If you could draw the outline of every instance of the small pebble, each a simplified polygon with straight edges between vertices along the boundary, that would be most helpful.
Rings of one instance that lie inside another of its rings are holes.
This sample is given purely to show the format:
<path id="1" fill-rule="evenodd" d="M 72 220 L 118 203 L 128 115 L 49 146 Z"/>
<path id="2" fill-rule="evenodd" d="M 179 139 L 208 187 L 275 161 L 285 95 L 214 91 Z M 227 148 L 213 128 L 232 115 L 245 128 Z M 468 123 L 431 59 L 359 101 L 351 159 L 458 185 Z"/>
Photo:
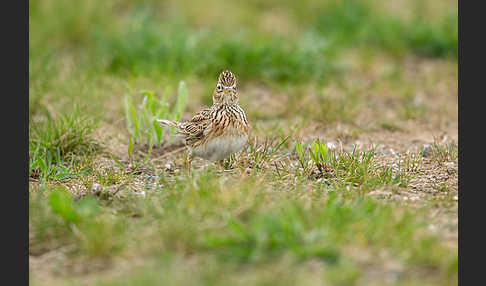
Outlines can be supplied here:
<path id="1" fill-rule="evenodd" d="M 452 198 L 456 201 L 458 201 L 458 196 L 457 195 Z"/>
<path id="2" fill-rule="evenodd" d="M 165 166 L 165 171 L 169 171 L 172 170 L 172 165 L 169 163 L 165 164 L 164 168 Z"/>
<path id="3" fill-rule="evenodd" d="M 454 167 L 455 163 L 453 162 L 446 162 L 445 165 L 449 167 Z"/>
<path id="4" fill-rule="evenodd" d="M 96 183 L 94 183 L 91 188 L 91 194 L 95 195 L 99 195 L 100 194 L 102 190 L 102 186 L 100 184 Z"/>

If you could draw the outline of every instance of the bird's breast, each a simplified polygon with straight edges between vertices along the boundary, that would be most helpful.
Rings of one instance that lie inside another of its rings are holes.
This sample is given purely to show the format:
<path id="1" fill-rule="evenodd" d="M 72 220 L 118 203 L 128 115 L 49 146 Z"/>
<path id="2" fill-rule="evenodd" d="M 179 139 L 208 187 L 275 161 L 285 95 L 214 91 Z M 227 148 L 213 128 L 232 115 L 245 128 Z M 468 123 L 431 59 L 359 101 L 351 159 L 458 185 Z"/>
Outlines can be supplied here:
<path id="1" fill-rule="evenodd" d="M 210 160 L 217 161 L 224 159 L 237 152 L 243 149 L 248 140 L 248 135 L 247 134 L 243 135 L 233 135 L 219 136 L 208 141 L 196 147 L 192 148 L 192 153 L 197 156 L 206 159 Z"/>

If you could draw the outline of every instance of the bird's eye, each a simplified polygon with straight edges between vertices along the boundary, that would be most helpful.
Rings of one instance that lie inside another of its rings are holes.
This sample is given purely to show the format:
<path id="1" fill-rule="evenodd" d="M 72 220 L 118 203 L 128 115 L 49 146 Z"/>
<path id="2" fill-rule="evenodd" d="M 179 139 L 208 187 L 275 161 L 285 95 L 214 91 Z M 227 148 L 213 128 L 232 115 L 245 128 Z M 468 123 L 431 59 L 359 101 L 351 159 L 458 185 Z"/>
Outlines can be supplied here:
<path id="1" fill-rule="evenodd" d="M 218 91 L 222 91 L 222 89 L 223 89 L 221 85 L 220 86 L 218 83 L 217 88 Z"/>

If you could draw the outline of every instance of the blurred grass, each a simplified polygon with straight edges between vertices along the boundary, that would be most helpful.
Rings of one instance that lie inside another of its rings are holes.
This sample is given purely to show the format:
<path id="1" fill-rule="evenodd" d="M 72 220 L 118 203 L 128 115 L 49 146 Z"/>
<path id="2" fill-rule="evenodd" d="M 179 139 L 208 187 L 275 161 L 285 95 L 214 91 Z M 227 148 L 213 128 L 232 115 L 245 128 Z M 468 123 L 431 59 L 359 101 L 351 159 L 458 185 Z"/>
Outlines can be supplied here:
<path id="1" fill-rule="evenodd" d="M 209 170 L 198 174 L 194 181 L 182 180 L 166 184 L 158 191 L 148 194 L 146 198 L 132 196 L 127 200 L 116 200 L 110 203 L 87 197 L 76 203 L 65 190 L 60 189 L 49 191 L 49 201 L 42 199 L 41 194 L 31 194 L 30 223 L 33 237 L 31 247 L 34 253 L 71 246 L 68 256 L 76 262 L 86 258 L 111 261 L 117 257 L 143 256 L 146 263 L 142 269 L 151 273 L 150 278 L 138 273 L 139 269 L 135 268 L 117 278 L 99 278 L 101 286 L 111 280 L 116 284 L 127 279 L 133 283 L 141 283 L 140 278 L 148 285 L 156 285 L 161 277 L 152 272 L 151 263 L 156 263 L 158 271 L 162 271 L 166 279 L 180 279 L 184 282 L 194 281 L 192 276 L 179 277 L 179 272 L 185 268 L 177 267 L 179 258 L 188 263 L 192 258 L 197 260 L 196 266 L 202 274 L 197 281 L 204 281 L 207 273 L 208 283 L 224 283 L 240 277 L 239 270 L 246 269 L 254 274 L 257 282 L 262 274 L 257 269 L 261 267 L 272 267 L 284 261 L 286 271 L 291 271 L 305 261 L 316 261 L 325 265 L 330 274 L 325 280 L 331 282 L 338 277 L 353 286 L 363 274 L 359 269 L 359 255 L 387 252 L 398 263 L 411 271 L 408 277 L 401 277 L 402 281 L 420 278 L 420 273 L 413 274 L 413 269 L 427 269 L 429 275 L 448 285 L 456 273 L 457 256 L 437 242 L 437 238 L 421 231 L 425 226 L 420 212 L 396 211 L 394 204 L 383 204 L 368 198 L 355 197 L 345 199 L 337 192 L 329 191 L 317 186 L 313 195 L 297 186 L 289 186 L 289 192 L 281 192 L 254 176 L 243 179 L 225 181 Z M 308 280 L 304 277 L 288 277 L 286 283 Z M 378 258 L 373 262 L 378 266 L 386 264 L 388 259 Z M 282 284 L 278 277 L 272 277 L 272 284 Z M 140 244 L 133 244 L 133 240 L 144 241 Z M 315 196 L 310 201 L 306 196 Z M 317 198 L 327 192 L 324 198 Z"/>
<path id="2" fill-rule="evenodd" d="M 127 73 L 133 75 L 149 75 L 153 73 L 176 75 L 196 74 L 201 77 L 216 74 L 225 68 L 236 70 L 242 79 L 270 80 L 278 82 L 320 80 L 336 72 L 336 58 L 345 50 L 352 48 L 379 49 L 399 56 L 411 52 L 424 57 L 457 57 L 457 11 L 450 11 L 437 21 L 430 21 L 428 15 L 418 14 L 410 19 L 403 19 L 375 8 L 371 1 L 325 1 L 317 3 L 310 1 L 309 7 L 304 6 L 285 14 L 299 29 L 298 35 L 286 35 L 282 33 L 270 33 L 245 25 L 237 26 L 247 22 L 241 11 L 255 11 L 250 17 L 257 23 L 265 23 L 267 8 L 261 13 L 255 12 L 261 5 L 254 1 L 246 4 L 239 2 L 234 4 L 234 23 L 213 21 L 201 27 L 196 25 L 198 19 L 186 18 L 184 14 L 169 17 L 172 8 L 183 12 L 191 4 L 185 1 L 156 4 L 149 1 L 106 1 L 102 3 L 90 0 L 73 4 L 60 1 L 33 1 L 29 2 L 30 36 L 29 54 L 32 62 L 42 59 L 50 51 L 55 54 L 72 53 L 80 60 L 87 61 L 89 68 L 99 68 L 111 73 Z M 216 17 L 225 15 L 225 5 L 214 5 Z M 292 9 L 296 5 L 284 0 L 281 9 Z M 307 8 L 305 18 L 297 12 Z M 197 17 L 208 17 L 202 12 Z M 270 8 L 277 4 L 269 1 Z"/>
<path id="3" fill-rule="evenodd" d="M 221 70 L 229 68 L 237 74 L 242 85 L 254 82 L 280 86 L 300 86 L 310 83 L 325 85 L 330 82 L 341 80 L 350 67 L 343 64 L 350 51 L 357 50 L 371 54 L 383 53 L 399 58 L 412 55 L 457 61 L 457 7 L 444 3 L 440 13 L 427 7 L 419 1 L 399 2 L 394 10 L 387 8 L 387 1 L 317 1 L 309 0 L 298 4 L 291 1 L 276 2 L 238 1 L 230 4 L 215 0 L 206 5 L 182 1 L 105 1 L 101 3 L 89 0 L 73 4 L 54 0 L 34 0 L 29 3 L 29 79 L 30 83 L 29 114 L 31 119 L 36 116 L 50 116 L 54 110 L 66 107 L 66 102 L 83 101 L 94 112 L 102 112 L 101 105 L 95 102 L 105 103 L 106 92 L 119 93 L 123 81 L 130 81 L 135 78 L 152 78 L 156 81 L 167 80 L 175 83 L 188 77 L 195 77 L 204 83 L 212 81 Z M 335 98 L 326 94 L 318 97 L 319 107 L 302 106 L 299 102 L 304 95 L 300 91 L 298 97 L 292 97 L 288 112 L 294 112 L 297 107 L 306 116 L 316 117 L 326 122 L 342 121 L 349 122 L 355 118 L 359 105 L 358 98 L 353 94 Z M 402 113 L 402 118 L 424 118 L 425 108 L 413 106 L 407 96 Z M 412 14 L 408 18 L 401 14 Z"/>
<path id="4" fill-rule="evenodd" d="M 106 43 L 106 50 L 115 51 L 110 56 L 108 71 L 113 72 L 127 72 L 133 75 L 146 75 L 151 73 L 176 74 L 195 74 L 201 77 L 217 74 L 227 67 L 238 71 L 241 79 L 253 79 L 264 81 L 293 82 L 313 80 L 321 80 L 332 71 L 332 63 L 326 59 L 326 45 L 311 35 L 300 40 L 298 45 L 281 37 L 264 38 L 247 33 L 225 36 L 211 31 L 196 32 L 185 29 L 179 30 L 173 29 L 169 32 L 163 33 L 159 29 L 153 30 L 151 26 L 143 26 L 134 31 L 128 31 L 126 35 Z"/>
<path id="5" fill-rule="evenodd" d="M 377 13 L 369 3 L 370 1 L 345 1 L 332 1 L 324 8 L 319 10 L 315 17 L 316 27 L 319 32 L 327 38 L 331 38 L 340 46 L 351 46 L 377 48 L 394 54 L 401 55 L 412 52 L 420 56 L 431 57 L 457 57 L 458 41 L 457 14 L 451 11 L 436 22 L 431 22 L 427 15 L 422 15 L 415 8 L 414 16 L 406 20 L 384 13 Z"/>

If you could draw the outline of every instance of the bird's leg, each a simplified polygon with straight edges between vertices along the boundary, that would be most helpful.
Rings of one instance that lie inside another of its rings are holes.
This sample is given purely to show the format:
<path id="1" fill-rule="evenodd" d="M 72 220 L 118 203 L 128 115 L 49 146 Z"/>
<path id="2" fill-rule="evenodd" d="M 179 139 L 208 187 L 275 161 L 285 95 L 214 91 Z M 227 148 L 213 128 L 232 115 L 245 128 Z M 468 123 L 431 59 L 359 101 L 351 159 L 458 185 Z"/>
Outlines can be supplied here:
<path id="1" fill-rule="evenodd" d="M 225 170 L 225 166 L 224 163 L 225 165 L 225 160 L 223 159 L 224 160 L 219 160 L 218 163 L 223 170 L 224 171 Z"/>
<path id="2" fill-rule="evenodd" d="M 233 169 L 233 165 L 236 159 L 235 158 L 235 154 L 232 154 L 229 158 L 229 168 L 232 169 Z"/>
<path id="3" fill-rule="evenodd" d="M 191 174 L 191 162 L 193 158 L 192 155 L 189 155 L 187 158 L 187 168 L 188 176 L 192 175 Z"/>

